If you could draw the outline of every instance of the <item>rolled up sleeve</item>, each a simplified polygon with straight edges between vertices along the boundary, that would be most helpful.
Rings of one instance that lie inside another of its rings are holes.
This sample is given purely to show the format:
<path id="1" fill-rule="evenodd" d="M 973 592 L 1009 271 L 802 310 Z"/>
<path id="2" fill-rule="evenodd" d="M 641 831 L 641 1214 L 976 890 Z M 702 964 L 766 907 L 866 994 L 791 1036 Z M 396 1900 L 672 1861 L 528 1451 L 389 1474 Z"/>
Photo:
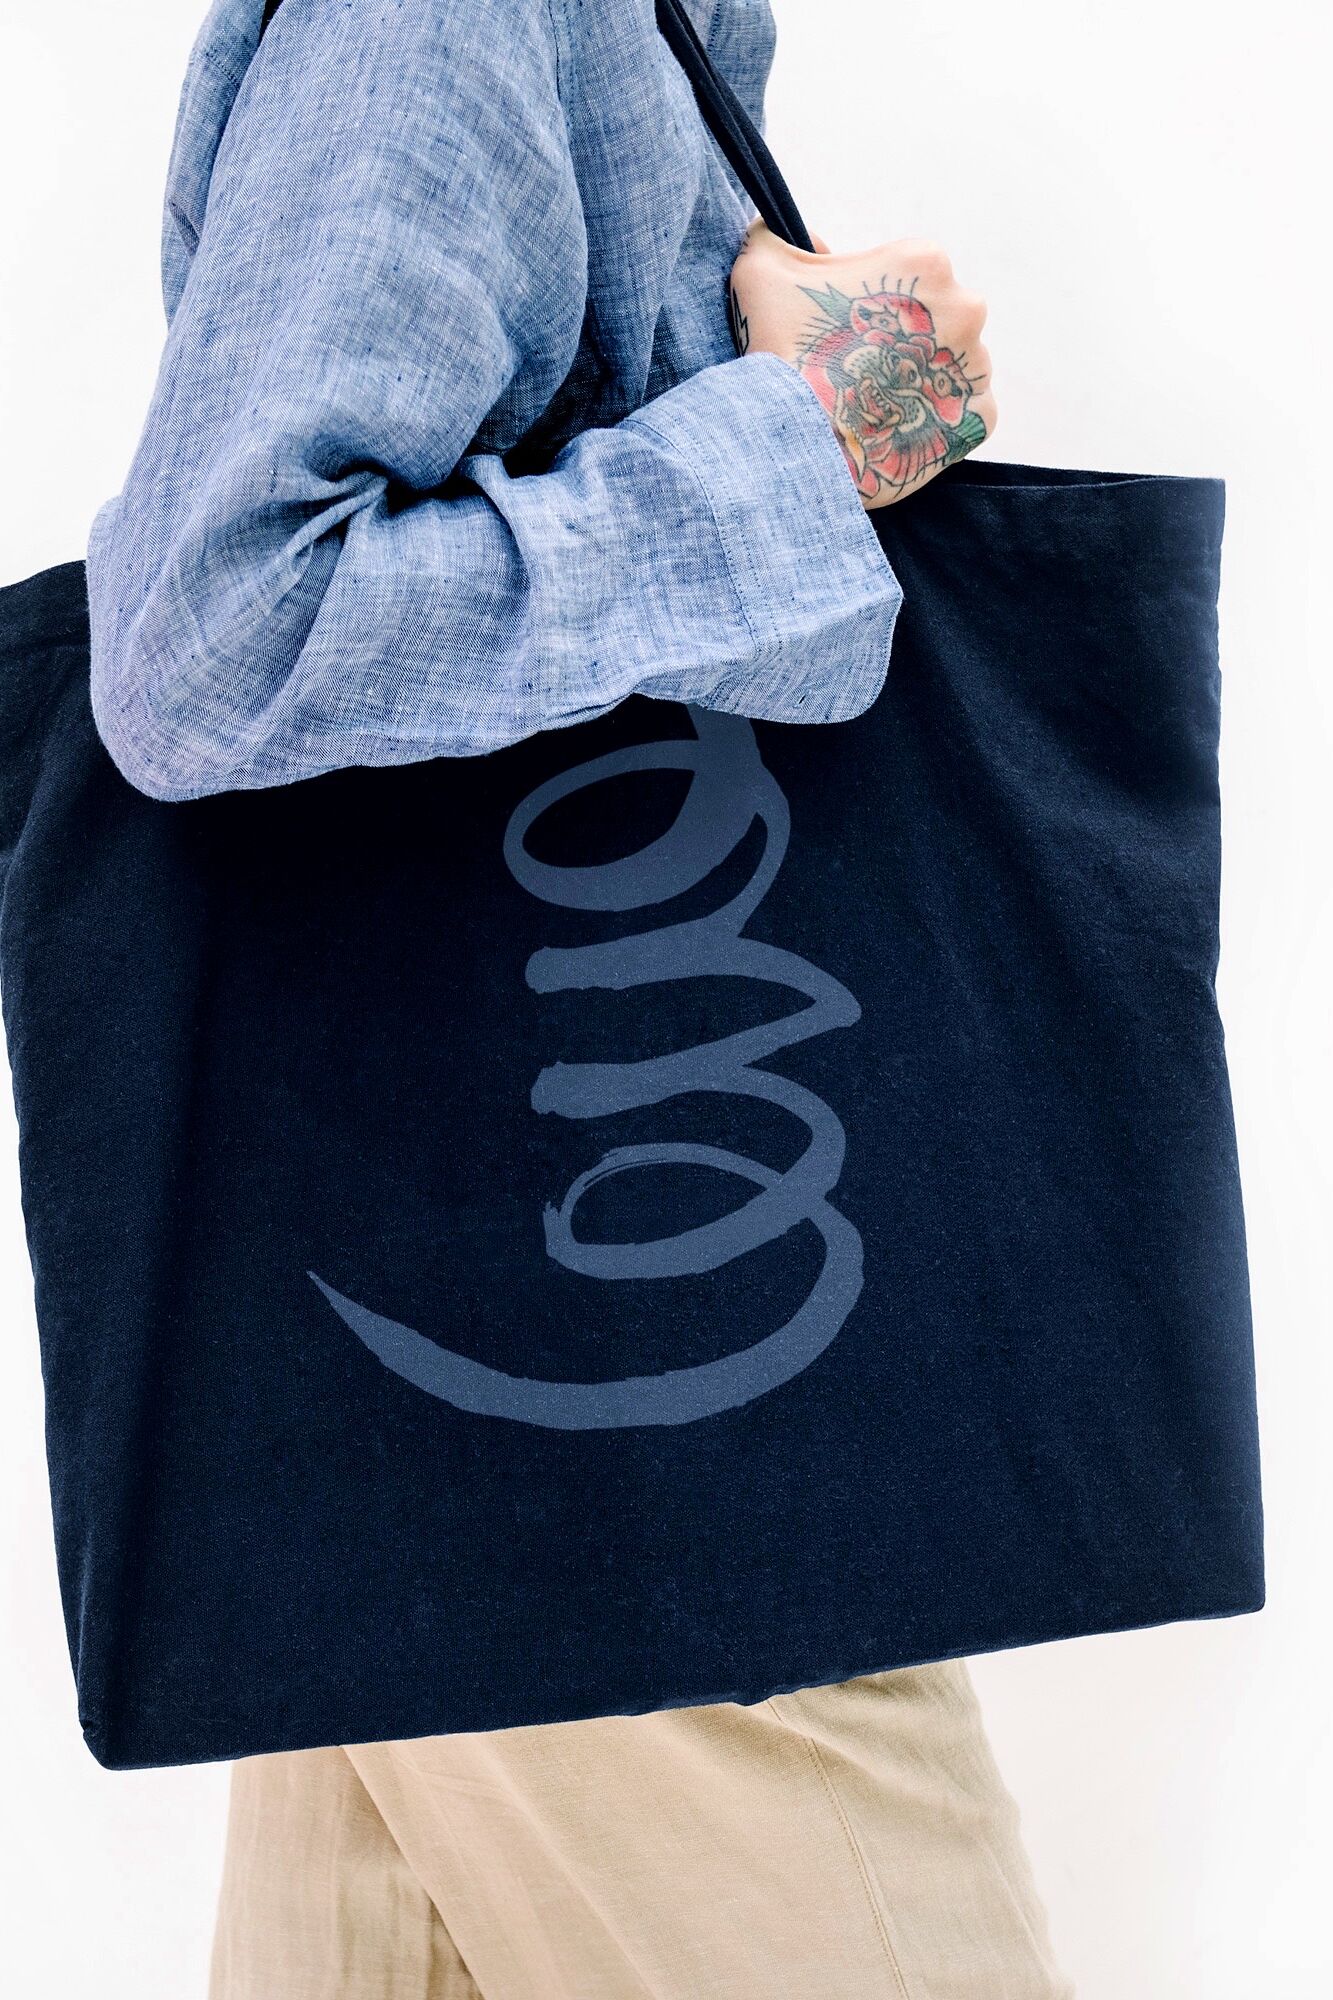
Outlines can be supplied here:
<path id="1" fill-rule="evenodd" d="M 584 432 L 545 471 L 518 476 L 478 440 L 535 422 L 571 368 L 585 314 L 588 247 L 560 98 L 557 56 L 545 0 L 405 0 L 396 11 L 287 0 L 238 93 L 212 172 L 145 430 L 123 493 L 97 516 L 89 552 L 94 717 L 113 758 L 137 787 L 167 800 L 290 782 L 333 768 L 480 753 L 605 710 L 635 690 L 776 719 L 832 721 L 866 707 L 882 682 L 899 594 L 818 402 L 797 373 L 771 357 L 747 357 L 704 370 L 614 426 Z"/>

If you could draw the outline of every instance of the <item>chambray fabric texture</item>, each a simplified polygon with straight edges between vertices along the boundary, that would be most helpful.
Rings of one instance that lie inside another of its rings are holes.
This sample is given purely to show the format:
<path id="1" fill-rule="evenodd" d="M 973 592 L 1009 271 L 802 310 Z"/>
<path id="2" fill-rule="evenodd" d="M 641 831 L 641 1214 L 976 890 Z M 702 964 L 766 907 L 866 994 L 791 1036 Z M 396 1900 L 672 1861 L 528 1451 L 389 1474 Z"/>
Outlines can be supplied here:
<path id="1" fill-rule="evenodd" d="M 725 315 L 725 280 L 752 212 L 701 122 L 688 84 L 656 29 L 652 0 L 287 0 L 260 41 L 262 0 L 215 0 L 190 61 L 168 181 L 163 268 L 169 335 L 146 427 L 122 494 L 98 514 L 88 554 L 95 719 L 116 764 L 140 789 L 167 800 L 288 782 L 328 769 L 478 753 L 604 712 L 634 691 L 767 719 L 823 723 L 860 714 L 882 687 L 900 593 L 813 390 L 775 357 L 735 357 Z M 688 0 L 715 62 L 756 115 L 773 47 L 768 0 Z"/>

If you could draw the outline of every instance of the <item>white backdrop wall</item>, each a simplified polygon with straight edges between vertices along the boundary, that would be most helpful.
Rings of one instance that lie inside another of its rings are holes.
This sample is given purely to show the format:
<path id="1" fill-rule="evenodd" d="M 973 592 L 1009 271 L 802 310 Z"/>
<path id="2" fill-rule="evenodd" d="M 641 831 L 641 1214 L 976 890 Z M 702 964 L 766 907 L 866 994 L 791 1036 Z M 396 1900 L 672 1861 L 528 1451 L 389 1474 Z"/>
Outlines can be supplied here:
<path id="1" fill-rule="evenodd" d="M 1232 0 L 1029 0 L 916 9 L 880 0 L 776 0 L 780 31 L 769 131 L 812 223 L 839 249 L 918 232 L 943 240 L 963 277 L 991 299 L 1003 455 L 1028 461 L 1225 474 L 1230 510 L 1223 609 L 1225 848 L 1223 992 L 1247 1190 L 1270 1521 L 1270 1609 L 1259 1618 L 1068 1644 L 982 1661 L 976 1673 L 1002 1763 L 1019 1799 L 1061 1949 L 1086 2000 L 1314 2000 L 1333 1991 L 1333 1945 L 1327 1920 L 1333 1756 L 1329 1730 L 1330 1354 L 1329 772 L 1333 742 L 1323 611 L 1331 523 L 1322 458 L 1331 371 L 1320 186 L 1328 56 L 1321 8 L 1296 2 L 1262 16 Z M 178 83 L 204 0 L 53 0 L 5 13 L 0 50 L 0 582 L 81 552 L 93 508 L 121 482 L 150 391 L 162 331 L 156 272 L 158 206 Z M 50 1548 L 35 1334 L 7 1093 L 0 1102 L 0 1688 L 5 1972 L 25 2000 L 202 2000 L 226 1788 L 221 1769 L 107 1776 L 78 1737 Z"/>

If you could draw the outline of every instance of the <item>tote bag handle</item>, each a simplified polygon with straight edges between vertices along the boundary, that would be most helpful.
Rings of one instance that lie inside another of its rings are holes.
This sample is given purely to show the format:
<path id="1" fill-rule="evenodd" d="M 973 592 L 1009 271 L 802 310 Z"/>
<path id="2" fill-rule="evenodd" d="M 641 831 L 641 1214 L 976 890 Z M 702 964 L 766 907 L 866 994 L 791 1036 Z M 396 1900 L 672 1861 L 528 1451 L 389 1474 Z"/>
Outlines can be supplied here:
<path id="1" fill-rule="evenodd" d="M 658 29 L 691 83 L 701 117 L 763 221 L 774 234 L 798 248 L 811 252 L 814 246 L 798 208 L 764 138 L 736 94 L 714 66 L 680 0 L 655 0 Z M 276 13 L 282 0 L 266 0 L 261 26 L 261 37 Z"/>
<path id="2" fill-rule="evenodd" d="M 728 83 L 716 69 L 679 0 L 655 0 L 658 29 L 684 71 L 692 87 L 702 119 L 763 221 L 774 234 L 801 250 L 813 251 L 814 245 L 794 199 L 760 131 Z"/>

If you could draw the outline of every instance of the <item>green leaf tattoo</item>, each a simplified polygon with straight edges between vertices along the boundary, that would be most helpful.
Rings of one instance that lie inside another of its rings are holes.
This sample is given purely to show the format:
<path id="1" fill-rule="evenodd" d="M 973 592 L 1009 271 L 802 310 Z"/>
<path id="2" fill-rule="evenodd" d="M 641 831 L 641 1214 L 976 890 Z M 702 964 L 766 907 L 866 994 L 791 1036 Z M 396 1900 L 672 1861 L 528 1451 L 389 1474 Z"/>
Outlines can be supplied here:
<path id="1" fill-rule="evenodd" d="M 975 410 L 967 410 L 953 432 L 943 463 L 948 467 L 963 458 L 985 441 L 987 435 L 986 426 Z"/>

